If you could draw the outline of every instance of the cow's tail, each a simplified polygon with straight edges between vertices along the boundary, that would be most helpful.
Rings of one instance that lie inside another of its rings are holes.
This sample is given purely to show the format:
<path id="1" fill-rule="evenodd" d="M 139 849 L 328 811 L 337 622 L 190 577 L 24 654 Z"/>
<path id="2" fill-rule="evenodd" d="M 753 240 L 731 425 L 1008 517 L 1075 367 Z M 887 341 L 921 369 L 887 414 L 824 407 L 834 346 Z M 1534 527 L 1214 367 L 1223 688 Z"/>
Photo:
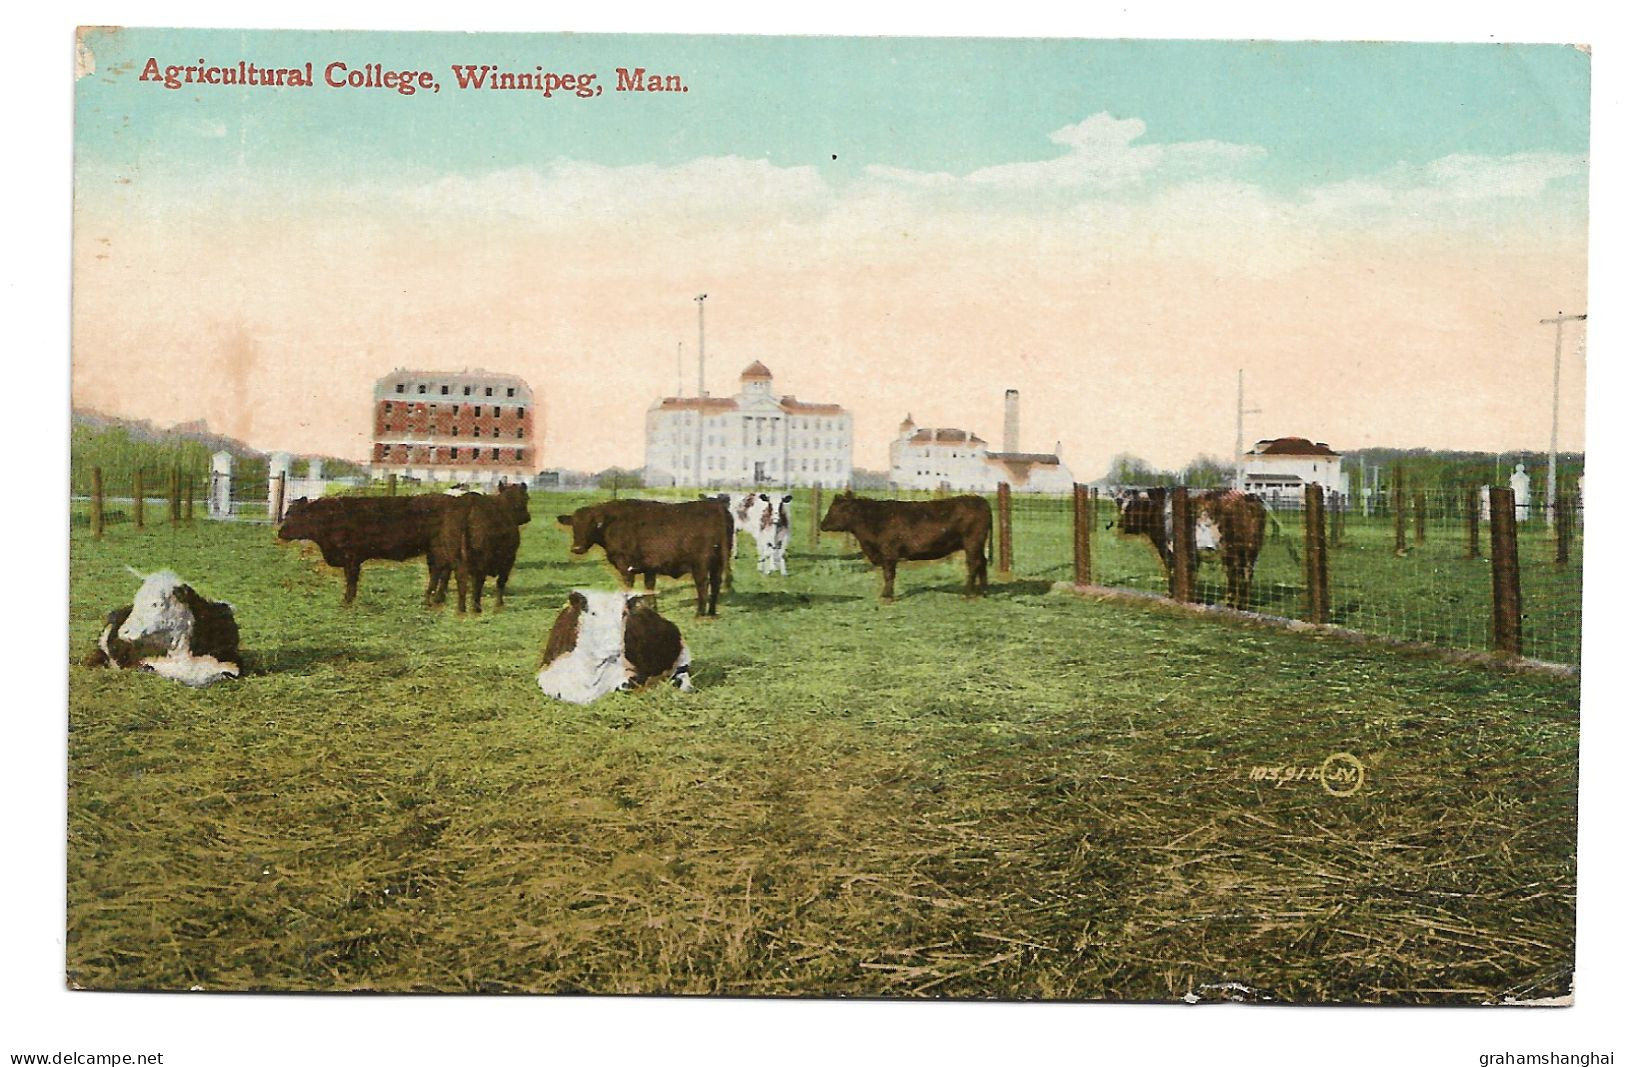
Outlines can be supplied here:
<path id="1" fill-rule="evenodd" d="M 145 582 L 149 576 L 137 570 L 132 566 L 126 564 L 125 569 L 140 581 Z"/>

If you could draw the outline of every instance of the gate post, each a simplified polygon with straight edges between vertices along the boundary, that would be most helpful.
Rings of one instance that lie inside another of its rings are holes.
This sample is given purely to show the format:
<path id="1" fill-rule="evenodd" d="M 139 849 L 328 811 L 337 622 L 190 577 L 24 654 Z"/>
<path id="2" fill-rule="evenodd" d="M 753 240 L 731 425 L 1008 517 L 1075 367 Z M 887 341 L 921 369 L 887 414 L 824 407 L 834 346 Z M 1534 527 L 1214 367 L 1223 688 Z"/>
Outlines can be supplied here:
<path id="1" fill-rule="evenodd" d="M 997 495 L 999 536 L 998 569 L 1002 574 L 1009 574 L 1013 566 L 1013 556 L 1011 540 L 1012 527 L 1011 516 L 1011 491 L 1008 482 L 999 482 Z"/>
<path id="2" fill-rule="evenodd" d="M 269 519 L 273 525 L 281 522 L 286 501 L 287 480 L 292 464 L 292 456 L 285 452 L 276 452 L 271 455 L 268 466 L 268 494 L 267 507 Z"/>
<path id="3" fill-rule="evenodd" d="M 1073 487 L 1074 578 L 1074 584 L 1081 586 L 1090 585 L 1092 580 L 1090 550 L 1091 505 L 1090 491 L 1087 487 L 1075 483 Z"/>
<path id="4" fill-rule="evenodd" d="M 1196 555 L 1194 541 L 1194 514 L 1190 506 L 1188 488 L 1178 487 L 1171 490 L 1172 516 L 1172 536 L 1171 553 L 1172 557 L 1169 576 L 1171 597 L 1179 602 L 1191 602 L 1194 598 L 1194 567 Z"/>
<path id="5" fill-rule="evenodd" d="M 1304 532 L 1305 536 L 1305 556 L 1304 560 L 1307 595 L 1307 621 L 1324 625 L 1328 619 L 1328 603 L 1329 599 L 1325 517 L 1323 487 L 1317 483 L 1310 483 L 1305 490 Z"/>
<path id="6" fill-rule="evenodd" d="M 227 519 L 231 518 L 232 482 L 234 458 L 230 452 L 222 450 L 212 454 L 210 492 L 207 509 L 210 518 L 219 519 Z"/>
<path id="7" fill-rule="evenodd" d="M 1491 552 L 1493 592 L 1493 643 L 1496 650 L 1514 656 L 1522 655 L 1521 599 L 1515 498 L 1511 488 L 1497 487 L 1490 490 Z"/>

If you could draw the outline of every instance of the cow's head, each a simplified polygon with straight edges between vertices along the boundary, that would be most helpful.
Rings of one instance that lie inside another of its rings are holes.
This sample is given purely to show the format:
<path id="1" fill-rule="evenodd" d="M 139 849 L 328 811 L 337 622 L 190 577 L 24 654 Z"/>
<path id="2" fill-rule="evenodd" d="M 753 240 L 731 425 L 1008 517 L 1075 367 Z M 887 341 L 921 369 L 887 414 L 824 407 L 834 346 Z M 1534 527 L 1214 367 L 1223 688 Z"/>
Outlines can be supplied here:
<path id="1" fill-rule="evenodd" d="M 577 509 L 574 513 L 557 515 L 559 525 L 572 529 L 572 543 L 569 551 L 576 555 L 585 554 L 593 545 L 603 545 L 603 532 L 608 520 L 602 505 L 593 505 Z"/>
<path id="2" fill-rule="evenodd" d="M 532 519 L 528 509 L 528 488 L 522 483 L 502 483 L 498 489 L 498 500 L 506 506 L 516 525 L 525 525 Z"/>
<path id="3" fill-rule="evenodd" d="M 206 601 L 172 571 L 163 570 L 145 577 L 133 600 L 130 613 L 119 628 L 116 636 L 148 653 L 167 653 L 187 640 Z"/>
<path id="4" fill-rule="evenodd" d="M 572 590 L 566 610 L 576 615 L 576 636 L 574 651 L 596 663 L 619 657 L 623 651 L 626 619 L 632 610 L 653 610 L 650 606 L 639 603 L 644 597 L 619 591 Z"/>
<path id="5" fill-rule="evenodd" d="M 316 536 L 317 526 L 314 513 L 307 498 L 301 497 L 287 505 L 282 522 L 277 531 L 277 537 L 281 540 L 311 540 Z"/>
<path id="6" fill-rule="evenodd" d="M 790 506 L 792 499 L 792 494 L 787 492 L 778 494 L 762 494 L 769 510 L 769 525 L 782 529 L 787 528 L 790 524 Z"/>
<path id="7" fill-rule="evenodd" d="M 1118 533 L 1127 536 L 1141 534 L 1155 537 L 1164 532 L 1166 523 L 1165 513 L 1167 505 L 1166 489 L 1150 489 L 1120 496 L 1117 501 L 1119 512 L 1117 523 Z"/>
<path id="8" fill-rule="evenodd" d="M 834 498 L 826 514 L 820 524 L 820 530 L 828 532 L 850 532 L 858 513 L 857 497 L 849 490 Z"/>

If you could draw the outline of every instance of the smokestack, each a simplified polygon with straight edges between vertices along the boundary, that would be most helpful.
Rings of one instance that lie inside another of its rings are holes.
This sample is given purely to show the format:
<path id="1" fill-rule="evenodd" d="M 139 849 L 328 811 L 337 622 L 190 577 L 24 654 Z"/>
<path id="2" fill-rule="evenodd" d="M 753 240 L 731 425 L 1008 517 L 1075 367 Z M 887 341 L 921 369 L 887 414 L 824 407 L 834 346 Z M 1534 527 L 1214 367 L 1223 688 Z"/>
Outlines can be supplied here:
<path id="1" fill-rule="evenodd" d="M 1005 393 L 1005 414 L 1003 451 L 1010 453 L 1019 452 L 1019 392 L 1014 389 L 1007 389 Z"/>

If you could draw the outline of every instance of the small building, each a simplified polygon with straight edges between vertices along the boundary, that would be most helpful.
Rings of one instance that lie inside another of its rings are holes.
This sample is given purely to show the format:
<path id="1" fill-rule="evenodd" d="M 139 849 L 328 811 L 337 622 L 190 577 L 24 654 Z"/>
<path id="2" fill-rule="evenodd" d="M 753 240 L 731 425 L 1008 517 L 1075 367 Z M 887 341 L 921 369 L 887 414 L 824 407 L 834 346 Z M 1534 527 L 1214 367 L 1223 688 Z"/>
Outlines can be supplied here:
<path id="1" fill-rule="evenodd" d="M 846 487 L 852 478 L 853 418 L 840 404 L 807 402 L 773 392 L 773 374 L 759 360 L 748 365 L 740 376 L 740 391 L 732 397 L 662 397 L 647 411 L 644 484 L 708 487 L 796 486 Z"/>
<path id="2" fill-rule="evenodd" d="M 373 438 L 370 471 L 374 478 L 392 475 L 423 480 L 492 484 L 499 480 L 528 481 L 539 467 L 540 447 L 532 392 L 525 380 L 510 374 L 481 370 L 445 371 L 397 369 L 375 382 L 373 401 Z"/>
<path id="3" fill-rule="evenodd" d="M 1346 497 L 1349 491 L 1348 477 L 1341 469 L 1341 455 L 1333 451 L 1323 442 L 1312 442 L 1300 436 L 1260 440 L 1243 458 L 1244 489 L 1269 501 L 1290 505 L 1300 504 L 1307 484 L 1320 484 L 1327 493 L 1336 492 Z"/>
<path id="4" fill-rule="evenodd" d="M 1013 492 L 1044 493 L 1071 493 L 1074 477 L 1059 457 L 1059 442 L 1054 453 L 1027 453 L 1008 448 L 1004 451 L 989 451 L 987 442 L 974 433 L 958 428 L 917 427 L 910 414 L 899 427 L 899 435 L 890 446 L 890 481 L 898 489 L 993 492 L 1002 481 L 1009 484 Z M 1012 408 L 1007 407 L 1006 434 L 1011 437 L 1015 422 Z"/>

